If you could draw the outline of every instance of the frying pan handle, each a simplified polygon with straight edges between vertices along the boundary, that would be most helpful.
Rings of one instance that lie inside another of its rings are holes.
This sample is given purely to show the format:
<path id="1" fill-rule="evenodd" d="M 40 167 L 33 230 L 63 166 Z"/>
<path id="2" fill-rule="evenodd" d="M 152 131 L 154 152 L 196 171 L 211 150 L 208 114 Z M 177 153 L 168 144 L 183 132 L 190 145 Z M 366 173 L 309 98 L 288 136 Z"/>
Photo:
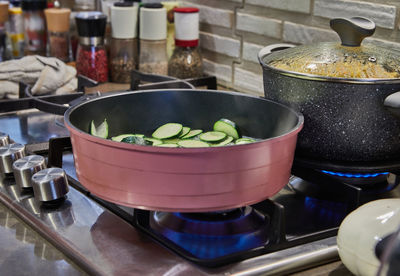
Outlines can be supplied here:
<path id="1" fill-rule="evenodd" d="M 344 46 L 359 47 L 363 39 L 372 35 L 375 31 L 376 26 L 374 22 L 366 18 L 362 17 L 353 17 L 351 18 L 335 18 L 330 21 L 330 26 L 339 36 L 342 42 L 343 47 Z"/>
<path id="2" fill-rule="evenodd" d="M 260 62 L 261 64 L 262 59 L 267 55 L 272 53 L 273 52 L 283 50 L 289 48 L 295 47 L 295 45 L 291 44 L 281 43 L 277 43 L 279 44 L 272 44 L 265 47 L 260 50 L 258 54 L 258 59 Z"/>
<path id="3" fill-rule="evenodd" d="M 387 97 L 386 98 L 384 101 L 384 105 L 392 114 L 400 119 L 400 91 L 396 91 L 398 92 L 393 93 Z"/>

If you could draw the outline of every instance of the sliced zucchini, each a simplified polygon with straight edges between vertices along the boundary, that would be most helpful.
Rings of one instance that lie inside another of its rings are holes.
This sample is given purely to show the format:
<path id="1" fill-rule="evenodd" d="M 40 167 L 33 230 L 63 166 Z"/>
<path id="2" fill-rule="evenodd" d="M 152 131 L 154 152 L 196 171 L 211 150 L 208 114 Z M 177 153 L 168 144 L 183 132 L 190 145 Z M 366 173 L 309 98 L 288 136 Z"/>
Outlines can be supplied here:
<path id="1" fill-rule="evenodd" d="M 148 137 L 144 138 L 146 141 L 150 141 L 152 144 L 152 146 L 155 146 L 163 144 L 163 141 L 160 140 L 155 138 L 146 138 Z"/>
<path id="2" fill-rule="evenodd" d="M 108 136 L 108 124 L 106 119 L 104 119 L 104 120 L 100 125 L 96 127 L 94 123 L 94 120 L 91 121 L 90 132 L 90 134 L 96 136 L 96 137 L 105 138 L 105 140 Z"/>
<path id="3" fill-rule="evenodd" d="M 227 137 L 227 134 L 223 132 L 217 131 L 211 131 L 200 134 L 199 137 L 200 139 L 206 142 L 217 142 L 223 140 Z"/>
<path id="4" fill-rule="evenodd" d="M 190 132 L 191 128 L 187 127 L 183 127 L 182 130 L 182 131 L 179 136 L 179 138 L 183 137 L 184 136 Z"/>
<path id="5" fill-rule="evenodd" d="M 163 143 L 170 144 L 176 144 L 180 141 L 182 140 L 178 138 L 170 138 L 172 139 L 166 139 L 163 140 L 162 139 Z"/>
<path id="6" fill-rule="evenodd" d="M 153 132 L 152 137 L 158 139 L 165 139 L 174 137 L 181 133 L 183 127 L 181 124 L 177 123 L 168 123 L 163 125 L 158 128 Z"/>
<path id="7" fill-rule="evenodd" d="M 213 129 L 214 131 L 218 131 L 223 132 L 230 136 L 231 136 L 235 139 L 239 139 L 239 135 L 237 129 L 236 130 L 235 125 L 232 121 L 225 119 L 221 119 L 214 123 Z"/>
<path id="8" fill-rule="evenodd" d="M 122 134 L 117 136 L 111 137 L 111 139 L 112 141 L 121 142 L 124 138 L 135 135 L 133 134 Z"/>
<path id="9" fill-rule="evenodd" d="M 235 143 L 244 141 L 255 142 L 256 142 L 256 140 L 252 138 L 248 137 L 244 137 L 237 139 L 235 142 Z"/>
<path id="10" fill-rule="evenodd" d="M 121 142 L 134 144 L 141 145 L 152 145 L 152 142 L 148 141 L 143 137 L 136 135 L 131 135 L 133 136 L 129 136 L 122 139 Z"/>
<path id="11" fill-rule="evenodd" d="M 185 139 L 187 140 L 183 140 L 179 142 L 178 141 L 178 146 L 180 146 L 185 148 L 189 148 L 206 147 L 210 147 L 210 145 L 208 143 L 201 141 L 189 139 Z"/>
<path id="12" fill-rule="evenodd" d="M 255 140 L 250 138 L 240 138 L 236 140 L 235 143 L 236 145 L 245 144 L 251 143 L 255 142 Z"/>
<path id="13" fill-rule="evenodd" d="M 178 144 L 169 144 L 167 143 L 165 144 L 155 145 L 159 147 L 164 147 L 177 148 L 178 146 Z"/>
<path id="14" fill-rule="evenodd" d="M 236 123 L 230 120 L 225 118 L 222 118 L 218 121 L 222 121 L 230 125 L 235 128 L 236 128 Z"/>
<path id="15" fill-rule="evenodd" d="M 228 136 L 222 141 L 211 145 L 214 146 L 224 146 L 229 144 L 234 140 L 233 137 L 229 136 Z"/>
<path id="16" fill-rule="evenodd" d="M 188 133 L 184 136 L 179 138 L 183 139 L 187 139 L 192 138 L 202 133 L 204 131 L 200 129 L 196 129 L 194 130 L 190 130 L 189 133 Z"/>

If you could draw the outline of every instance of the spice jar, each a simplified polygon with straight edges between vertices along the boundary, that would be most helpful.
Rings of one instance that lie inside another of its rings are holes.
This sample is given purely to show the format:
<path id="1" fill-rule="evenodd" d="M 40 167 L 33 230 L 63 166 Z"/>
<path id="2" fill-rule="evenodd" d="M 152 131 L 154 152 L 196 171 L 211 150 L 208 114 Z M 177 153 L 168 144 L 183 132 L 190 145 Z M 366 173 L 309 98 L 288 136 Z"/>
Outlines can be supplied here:
<path id="1" fill-rule="evenodd" d="M 198 45 L 199 39 L 199 9 L 190 7 L 178 7 L 174 9 L 175 31 L 175 48 L 168 65 L 168 75 L 183 79 L 190 78 L 201 77 L 203 74 L 203 64 L 202 59 Z"/>
<path id="2" fill-rule="evenodd" d="M 8 20 L 8 2 L 0 2 L 0 62 L 5 60 L 9 58 L 7 54 L 7 44 L 6 46 L 7 37 L 5 25 Z"/>
<path id="3" fill-rule="evenodd" d="M 75 17 L 79 40 L 77 51 L 76 65 L 77 73 L 99 82 L 106 82 L 108 79 L 108 62 L 106 49 L 104 45 L 104 36 L 107 19 L 107 16 L 100 12 L 79 12 Z"/>
<path id="4" fill-rule="evenodd" d="M 25 46 L 24 27 L 23 16 L 22 9 L 19 7 L 13 7 L 9 9 L 9 25 L 8 30 L 9 36 L 11 43 L 12 57 L 15 58 L 19 58 L 23 56 Z"/>
<path id="5" fill-rule="evenodd" d="M 131 79 L 131 71 L 137 67 L 138 54 L 137 43 L 137 23 L 138 7 L 134 6 L 132 2 L 116 2 L 111 8 L 111 24 L 112 34 L 110 52 L 110 65 L 111 81 L 119 83 L 130 83 Z"/>
<path id="6" fill-rule="evenodd" d="M 47 7 L 47 0 L 24 0 L 21 2 L 21 6 L 23 13 L 24 20 L 25 40 L 25 55 L 36 54 L 44 56 L 46 55 L 46 27 L 45 20 L 44 11 Z"/>
<path id="7" fill-rule="evenodd" d="M 46 9 L 45 12 L 46 22 L 48 27 L 49 49 L 49 55 L 57 58 L 65 62 L 70 61 L 70 38 L 69 34 L 70 20 L 70 16 L 71 10 L 66 8 L 60 9 Z"/>
<path id="8" fill-rule="evenodd" d="M 140 42 L 139 70 L 143 72 L 162 75 L 167 75 L 168 71 L 168 61 L 166 48 L 167 28 L 166 29 L 167 15 L 166 10 L 160 3 L 152 3 L 148 4 L 144 4 L 140 9 L 140 35 L 139 33 Z"/>

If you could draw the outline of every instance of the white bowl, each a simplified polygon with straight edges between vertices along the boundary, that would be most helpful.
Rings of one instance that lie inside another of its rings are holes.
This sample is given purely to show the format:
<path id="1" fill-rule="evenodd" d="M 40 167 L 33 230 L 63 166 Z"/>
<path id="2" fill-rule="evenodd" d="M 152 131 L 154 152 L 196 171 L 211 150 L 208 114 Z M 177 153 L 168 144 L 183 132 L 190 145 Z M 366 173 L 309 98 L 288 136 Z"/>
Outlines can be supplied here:
<path id="1" fill-rule="evenodd" d="M 400 199 L 383 199 L 370 202 L 359 207 L 348 215 L 341 224 L 339 230 L 337 238 L 337 243 L 340 257 L 345 266 L 355 275 L 369 276 L 376 275 L 378 269 L 380 265 L 380 261 L 375 254 L 375 245 L 386 236 L 396 231 L 400 223 Z"/>

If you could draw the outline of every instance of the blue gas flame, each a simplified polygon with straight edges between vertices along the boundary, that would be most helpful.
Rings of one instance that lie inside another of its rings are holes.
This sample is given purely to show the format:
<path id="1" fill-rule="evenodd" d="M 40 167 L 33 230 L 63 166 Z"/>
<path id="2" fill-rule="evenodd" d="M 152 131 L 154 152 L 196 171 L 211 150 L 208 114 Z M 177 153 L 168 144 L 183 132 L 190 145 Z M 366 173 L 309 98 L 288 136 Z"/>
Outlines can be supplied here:
<path id="1" fill-rule="evenodd" d="M 364 173 L 366 174 L 360 173 L 346 173 L 329 171 L 325 170 L 321 170 L 322 172 L 330 175 L 343 177 L 352 178 L 373 178 L 381 175 L 385 175 L 389 174 L 389 172 L 371 173 Z"/>

